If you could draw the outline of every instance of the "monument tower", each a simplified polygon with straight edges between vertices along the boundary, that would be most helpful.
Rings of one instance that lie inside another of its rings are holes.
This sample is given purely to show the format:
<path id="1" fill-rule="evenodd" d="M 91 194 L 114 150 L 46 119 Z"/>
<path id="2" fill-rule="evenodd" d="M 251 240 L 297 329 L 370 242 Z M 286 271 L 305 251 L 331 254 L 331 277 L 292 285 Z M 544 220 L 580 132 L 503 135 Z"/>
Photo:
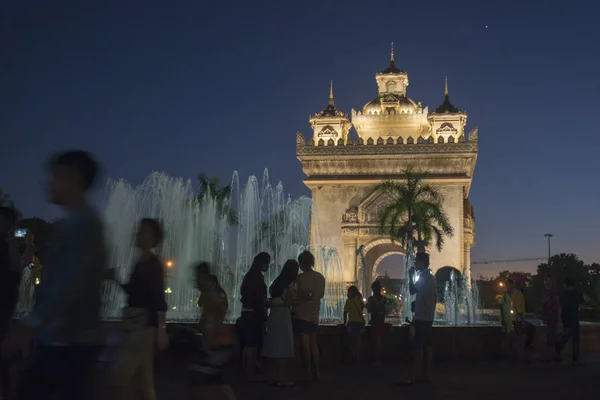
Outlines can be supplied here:
<path id="1" fill-rule="evenodd" d="M 367 285 L 378 275 L 377 266 L 389 254 L 404 254 L 405 250 L 379 229 L 378 213 L 388 200 L 374 189 L 377 184 L 386 180 L 403 180 L 402 171 L 408 167 L 428 173 L 428 180 L 439 188 L 444 196 L 444 208 L 455 231 L 454 236 L 447 238 L 441 253 L 430 247 L 431 269 L 435 272 L 444 267 L 452 267 L 469 279 L 471 274 L 470 252 L 474 242 L 474 214 L 468 198 L 478 152 L 478 130 L 474 127 L 467 136 L 464 131 L 468 114 L 451 103 L 446 79 L 443 103 L 432 112 L 407 96 L 408 74 L 396 66 L 393 47 L 389 67 L 375 75 L 378 91 L 376 97 L 368 102 L 359 111 L 352 109 L 351 122 L 347 115 L 335 107 L 332 84 L 327 106 L 309 119 L 314 134 L 307 139 L 300 133 L 296 133 L 297 156 L 307 177 L 304 182 L 312 192 L 311 246 L 329 245 L 337 247 L 343 268 L 346 282 Z M 358 138 L 353 140 L 349 134 L 353 126 Z M 361 253 L 365 258 L 366 271 L 362 269 Z"/>

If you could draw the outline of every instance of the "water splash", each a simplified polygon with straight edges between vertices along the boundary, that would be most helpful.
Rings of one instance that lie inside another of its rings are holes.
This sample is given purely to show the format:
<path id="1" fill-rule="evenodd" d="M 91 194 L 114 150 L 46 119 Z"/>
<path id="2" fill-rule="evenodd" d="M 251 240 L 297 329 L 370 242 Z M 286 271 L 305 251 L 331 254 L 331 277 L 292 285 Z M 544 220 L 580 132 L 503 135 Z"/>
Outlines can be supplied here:
<path id="1" fill-rule="evenodd" d="M 470 289 L 468 283 L 468 278 L 454 271 L 450 272 L 450 278 L 445 285 L 443 297 L 441 300 L 444 307 L 444 311 L 440 317 L 436 319 L 436 323 L 444 325 L 455 326 L 472 325 L 479 324 L 481 320 L 479 313 L 479 294 L 477 285 L 473 285 Z"/>
<path id="2" fill-rule="evenodd" d="M 253 175 L 242 188 L 238 173 L 233 173 L 231 205 L 239 215 L 239 227 L 228 226 L 226 218 L 219 214 L 219 205 L 211 199 L 201 202 L 196 201 L 191 181 L 170 177 L 162 173 L 153 173 L 140 185 L 134 188 L 124 181 L 109 182 L 106 201 L 105 214 L 111 257 L 111 265 L 117 269 L 119 278 L 124 281 L 129 277 L 136 254 L 133 244 L 133 234 L 137 221 L 144 217 L 160 218 L 167 234 L 159 252 L 163 259 L 171 262 L 171 267 L 166 270 L 166 295 L 169 306 L 168 321 L 197 321 L 200 312 L 196 305 L 198 294 L 192 283 L 192 265 L 201 260 L 210 262 L 230 299 L 229 321 L 234 320 L 241 312 L 239 291 L 244 274 L 248 271 L 254 255 L 261 251 L 268 251 L 272 256 L 272 266 L 264 277 L 268 285 L 275 279 L 287 259 L 295 259 L 302 250 L 309 248 L 312 201 L 305 196 L 294 200 L 285 194 L 281 182 L 273 188 L 269 181 L 268 171 L 265 170 L 261 185 Z M 316 269 L 325 276 L 327 283 L 325 298 L 321 306 L 321 320 L 335 323 L 341 319 L 345 300 L 343 274 L 337 250 L 325 245 L 312 250 L 316 258 Z M 116 285 L 106 284 L 104 314 L 107 319 L 118 318 L 125 299 L 121 290 Z"/>

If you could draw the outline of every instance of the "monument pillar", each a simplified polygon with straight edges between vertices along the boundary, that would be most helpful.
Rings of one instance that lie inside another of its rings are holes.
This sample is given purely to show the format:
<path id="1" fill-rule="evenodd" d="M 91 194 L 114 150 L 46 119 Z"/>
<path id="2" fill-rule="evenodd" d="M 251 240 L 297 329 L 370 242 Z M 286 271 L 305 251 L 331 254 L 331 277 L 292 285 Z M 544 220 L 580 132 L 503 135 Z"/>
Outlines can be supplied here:
<path id="1" fill-rule="evenodd" d="M 471 273 L 471 259 L 470 261 L 471 244 L 469 243 L 465 243 L 464 248 L 464 258 L 463 275 L 466 280 L 468 289 L 469 288 L 470 290 L 472 286 Z"/>

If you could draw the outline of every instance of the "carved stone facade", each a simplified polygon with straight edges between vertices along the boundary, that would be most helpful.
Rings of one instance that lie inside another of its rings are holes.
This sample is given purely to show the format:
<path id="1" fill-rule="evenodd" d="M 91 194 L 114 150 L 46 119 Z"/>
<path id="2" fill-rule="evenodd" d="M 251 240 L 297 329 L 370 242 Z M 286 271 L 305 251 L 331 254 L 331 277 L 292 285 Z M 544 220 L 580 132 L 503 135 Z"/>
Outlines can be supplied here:
<path id="1" fill-rule="evenodd" d="M 476 127 L 469 133 L 466 141 L 464 129 L 468 115 L 450 103 L 446 84 L 444 103 L 432 112 L 406 97 L 408 74 L 396 67 L 393 53 L 389 67 L 376 75 L 379 96 L 365 105 L 361 111 L 352 111 L 352 123 L 333 104 L 333 93 L 331 89 L 329 107 L 310 118 L 314 138 L 307 140 L 299 131 L 296 138 L 297 156 L 307 177 L 304 182 L 311 189 L 313 202 L 311 237 L 311 246 L 332 245 L 338 249 L 345 272 L 345 281 L 368 285 L 377 273 L 375 268 L 386 255 L 405 252 L 380 231 L 378 220 L 379 213 L 390 200 L 373 189 L 384 180 L 401 180 L 403 171 L 408 167 L 428 173 L 428 180 L 439 188 L 444 196 L 444 208 L 455 231 L 454 237 L 447 238 L 441 252 L 430 248 L 431 267 L 434 272 L 443 267 L 453 267 L 470 277 L 470 250 L 475 241 L 474 218 L 473 209 L 468 199 L 478 152 L 478 132 Z M 358 138 L 353 140 L 348 133 L 352 124 L 356 130 Z M 336 137 L 332 132 L 337 126 L 340 133 Z M 318 135 L 326 130 L 328 135 Z"/>

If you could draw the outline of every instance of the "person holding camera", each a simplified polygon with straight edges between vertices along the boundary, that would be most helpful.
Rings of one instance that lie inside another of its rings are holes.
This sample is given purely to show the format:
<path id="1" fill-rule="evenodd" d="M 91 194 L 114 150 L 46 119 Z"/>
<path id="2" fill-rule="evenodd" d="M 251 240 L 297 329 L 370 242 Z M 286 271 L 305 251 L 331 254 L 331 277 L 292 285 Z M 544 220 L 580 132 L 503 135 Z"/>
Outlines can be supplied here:
<path id="1" fill-rule="evenodd" d="M 435 315 L 435 310 L 437 298 L 436 293 L 436 281 L 434 276 L 429 269 L 429 255 L 423 251 L 416 254 L 415 269 L 411 269 L 409 273 L 409 283 L 411 295 L 417 294 L 414 303 L 414 317 L 412 323 L 414 330 L 414 337 L 412 341 L 413 357 L 413 362 L 411 374 L 407 380 L 400 382 L 401 385 L 413 385 L 418 382 L 428 382 L 430 379 L 430 365 L 432 360 L 431 335 L 432 327 Z"/>

